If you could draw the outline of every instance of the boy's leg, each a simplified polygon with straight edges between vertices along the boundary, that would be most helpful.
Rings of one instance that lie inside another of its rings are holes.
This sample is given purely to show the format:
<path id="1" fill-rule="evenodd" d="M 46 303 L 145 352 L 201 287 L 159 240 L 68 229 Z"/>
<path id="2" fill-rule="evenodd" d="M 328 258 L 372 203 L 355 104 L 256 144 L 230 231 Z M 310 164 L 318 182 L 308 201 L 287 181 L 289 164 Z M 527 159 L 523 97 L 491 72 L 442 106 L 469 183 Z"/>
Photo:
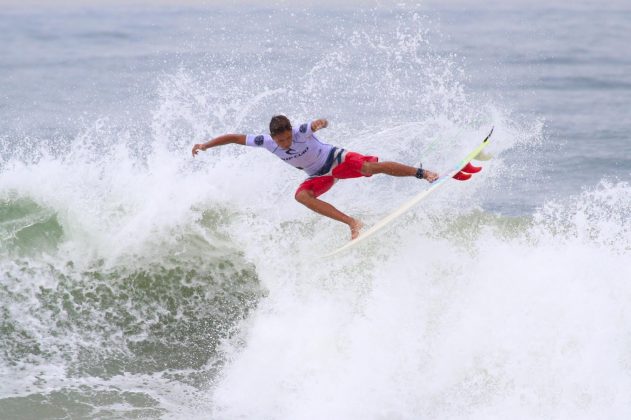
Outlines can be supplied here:
<path id="1" fill-rule="evenodd" d="M 360 221 L 349 216 L 340 211 L 330 204 L 315 197 L 313 191 L 309 190 L 302 190 L 295 195 L 296 200 L 310 209 L 320 214 L 341 222 L 347 224 L 351 230 L 351 238 L 354 239 L 359 235 L 362 225 Z"/>
<path id="2" fill-rule="evenodd" d="M 361 174 L 368 176 L 375 174 L 386 174 L 392 176 L 402 177 L 415 176 L 418 170 L 418 168 L 394 162 L 363 162 L 361 169 Z M 424 178 L 430 182 L 432 182 L 438 178 L 437 174 L 428 170 L 424 170 Z"/>

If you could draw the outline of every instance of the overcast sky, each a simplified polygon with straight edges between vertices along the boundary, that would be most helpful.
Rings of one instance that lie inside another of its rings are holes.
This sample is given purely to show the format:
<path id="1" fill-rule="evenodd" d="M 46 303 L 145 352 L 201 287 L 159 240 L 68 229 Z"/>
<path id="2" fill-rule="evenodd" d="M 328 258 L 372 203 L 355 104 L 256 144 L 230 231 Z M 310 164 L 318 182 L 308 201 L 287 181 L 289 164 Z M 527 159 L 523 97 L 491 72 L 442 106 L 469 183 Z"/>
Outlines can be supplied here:
<path id="1" fill-rule="evenodd" d="M 478 9 L 488 7 L 503 9 L 516 7 L 535 8 L 554 5 L 577 9 L 614 9 L 631 10 L 631 0 L 414 0 L 410 1 L 406 0 L 272 0 L 266 1 L 256 0 L 95 0 L 0 0 L 0 14 L 4 10 L 34 10 L 57 9 L 61 7 L 91 7 L 156 6 L 227 6 L 289 7 L 293 6 L 303 8 L 352 8 L 359 7 L 364 8 L 381 6 L 389 8 L 395 6 L 410 8 L 434 9 L 456 8 L 469 9 Z"/>

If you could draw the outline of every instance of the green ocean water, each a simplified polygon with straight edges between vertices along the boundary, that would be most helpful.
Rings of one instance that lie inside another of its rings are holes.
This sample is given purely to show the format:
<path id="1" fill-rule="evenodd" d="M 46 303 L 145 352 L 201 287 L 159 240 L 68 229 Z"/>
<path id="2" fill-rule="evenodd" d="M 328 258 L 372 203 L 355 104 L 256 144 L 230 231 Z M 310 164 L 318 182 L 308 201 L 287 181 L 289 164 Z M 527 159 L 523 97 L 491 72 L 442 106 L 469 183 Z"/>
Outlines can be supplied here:
<path id="1" fill-rule="evenodd" d="M 97 258 L 77 262 L 63 249 L 69 238 L 55 212 L 27 199 L 2 200 L 0 207 L 2 226 L 2 265 L 0 343 L 5 380 L 0 408 L 3 418 L 155 418 L 164 414 L 165 410 L 154 396 L 142 390 L 157 379 L 166 386 L 173 382 L 187 385 L 194 389 L 203 389 L 211 382 L 223 365 L 220 348 L 222 340 L 230 338 L 238 324 L 253 310 L 264 293 L 253 266 L 245 261 L 238 251 L 208 243 L 194 234 L 180 234 L 171 244 L 162 244 L 158 255 L 124 255 L 109 261 Z M 122 376 L 138 376 L 137 391 L 127 390 L 109 382 Z M 201 217 L 200 226 L 212 231 L 216 217 L 209 211 Z"/>

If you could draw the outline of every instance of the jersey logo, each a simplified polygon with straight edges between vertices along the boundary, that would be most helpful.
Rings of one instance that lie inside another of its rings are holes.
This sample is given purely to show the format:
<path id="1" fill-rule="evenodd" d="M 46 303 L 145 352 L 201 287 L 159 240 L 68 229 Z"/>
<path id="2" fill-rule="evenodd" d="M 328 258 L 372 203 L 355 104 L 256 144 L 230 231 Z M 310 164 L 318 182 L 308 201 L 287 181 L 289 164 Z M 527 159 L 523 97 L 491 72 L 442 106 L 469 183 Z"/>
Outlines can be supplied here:
<path id="1" fill-rule="evenodd" d="M 307 124 L 305 123 L 300 126 L 299 131 L 302 133 L 306 133 L 307 131 Z"/>
<path id="2" fill-rule="evenodd" d="M 286 150 L 285 153 L 289 155 L 294 155 L 298 153 L 297 151 L 292 148 L 290 148 Z"/>
<path id="3" fill-rule="evenodd" d="M 255 145 L 259 146 L 263 145 L 264 141 L 264 137 L 263 135 L 259 135 L 255 137 L 254 141 Z"/>

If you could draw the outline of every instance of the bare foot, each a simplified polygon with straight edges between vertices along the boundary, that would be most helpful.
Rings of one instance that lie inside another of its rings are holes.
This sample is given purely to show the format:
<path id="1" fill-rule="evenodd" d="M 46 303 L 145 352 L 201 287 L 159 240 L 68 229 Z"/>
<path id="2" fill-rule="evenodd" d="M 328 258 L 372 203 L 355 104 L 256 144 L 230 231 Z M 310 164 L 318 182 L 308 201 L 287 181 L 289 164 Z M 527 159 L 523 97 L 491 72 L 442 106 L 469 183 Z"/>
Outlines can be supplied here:
<path id="1" fill-rule="evenodd" d="M 364 226 L 362 222 L 357 219 L 352 219 L 352 220 L 349 224 L 349 226 L 351 230 L 351 238 L 352 240 L 356 239 L 359 235 L 361 230 Z"/>
<path id="2" fill-rule="evenodd" d="M 425 170 L 424 173 L 423 177 L 429 182 L 431 183 L 438 179 L 438 174 L 434 172 L 429 170 Z"/>

